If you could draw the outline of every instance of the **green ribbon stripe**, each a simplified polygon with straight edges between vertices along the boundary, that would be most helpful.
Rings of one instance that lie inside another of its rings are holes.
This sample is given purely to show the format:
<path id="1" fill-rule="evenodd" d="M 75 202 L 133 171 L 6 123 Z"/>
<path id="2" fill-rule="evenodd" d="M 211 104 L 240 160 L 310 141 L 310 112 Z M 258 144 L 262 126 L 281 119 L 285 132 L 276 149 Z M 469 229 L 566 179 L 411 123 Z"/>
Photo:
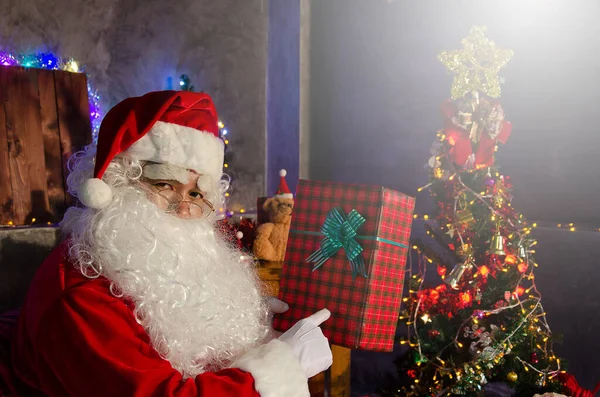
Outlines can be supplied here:
<path id="1" fill-rule="evenodd" d="M 354 237 L 357 239 L 375 241 L 385 243 L 402 248 L 408 248 L 408 246 L 404 244 L 391 240 L 375 236 L 358 235 Z M 309 231 L 293 229 L 289 231 L 292 233 L 306 235 L 319 236 L 325 236 L 320 232 Z"/>

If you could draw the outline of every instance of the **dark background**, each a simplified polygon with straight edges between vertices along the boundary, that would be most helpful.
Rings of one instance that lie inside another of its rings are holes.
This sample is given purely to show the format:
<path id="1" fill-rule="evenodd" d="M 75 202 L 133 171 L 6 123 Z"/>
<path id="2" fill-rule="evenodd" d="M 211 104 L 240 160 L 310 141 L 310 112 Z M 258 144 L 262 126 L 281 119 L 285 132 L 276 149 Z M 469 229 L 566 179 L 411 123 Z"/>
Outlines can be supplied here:
<path id="1" fill-rule="evenodd" d="M 529 219 L 548 224 L 574 222 L 580 229 L 573 233 L 553 227 L 539 228 L 535 233 L 539 241 L 537 281 L 553 332 L 564 334 L 564 344 L 557 349 L 570 363 L 570 369 L 586 387 L 593 388 L 600 379 L 599 343 L 600 278 L 597 259 L 600 252 L 600 233 L 581 230 L 600 227 L 600 156 L 600 112 L 598 108 L 600 56 L 600 3 L 592 1 L 399 1 L 327 0 L 311 2 L 311 178 L 318 179 L 383 185 L 417 196 L 417 212 L 423 215 L 433 204 L 426 193 L 416 194 L 417 188 L 428 182 L 425 166 L 436 131 L 443 126 L 438 105 L 449 96 L 452 76 L 436 58 L 441 51 L 463 48 L 459 41 L 467 35 L 472 25 L 488 25 L 488 35 L 501 48 L 513 49 L 516 55 L 499 74 L 505 79 L 501 100 L 508 120 L 513 123 L 513 133 L 506 146 L 499 148 L 498 161 L 503 172 L 512 177 L 515 193 L 513 205 Z M 394 371 L 392 361 L 399 353 L 385 354 L 353 352 L 353 395 L 369 391 Z M 417 237 L 423 230 L 418 222 L 412 232 Z"/>

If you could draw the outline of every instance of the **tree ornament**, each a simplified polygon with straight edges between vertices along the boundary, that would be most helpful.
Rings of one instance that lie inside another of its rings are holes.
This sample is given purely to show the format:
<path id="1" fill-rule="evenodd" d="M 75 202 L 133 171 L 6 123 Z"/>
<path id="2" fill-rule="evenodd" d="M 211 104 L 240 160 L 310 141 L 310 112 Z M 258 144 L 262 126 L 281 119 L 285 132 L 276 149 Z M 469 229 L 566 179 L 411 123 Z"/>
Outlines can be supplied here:
<path id="1" fill-rule="evenodd" d="M 472 256 L 473 252 L 473 249 L 471 245 L 466 243 L 462 244 L 461 245 L 457 251 L 458 255 L 459 255 L 463 257 L 468 257 Z"/>
<path id="2" fill-rule="evenodd" d="M 526 249 L 525 249 L 524 245 L 520 244 L 518 247 L 517 251 L 517 255 L 521 258 L 524 259 L 527 257 Z"/>
<path id="3" fill-rule="evenodd" d="M 547 379 L 546 375 L 543 375 L 537 380 L 536 385 L 539 387 L 545 387 L 546 385 Z"/>
<path id="4" fill-rule="evenodd" d="M 531 363 L 536 364 L 540 363 L 539 362 L 539 359 L 537 353 L 535 352 L 534 351 L 531 355 L 531 360 L 530 358 Z"/>
<path id="5" fill-rule="evenodd" d="M 489 254 L 502 255 L 506 255 L 506 252 L 504 250 L 505 247 L 504 242 L 504 238 L 501 234 L 499 230 L 493 235 L 491 242 L 489 252 Z"/>
<path id="6" fill-rule="evenodd" d="M 444 266 L 438 265 L 437 268 L 437 272 L 439 276 L 443 278 L 445 277 L 447 272 L 447 268 Z"/>
<path id="7" fill-rule="evenodd" d="M 514 383 L 515 382 L 518 380 L 518 376 L 514 371 L 513 373 L 512 371 L 507 374 L 507 378 L 509 381 Z"/>
<path id="8" fill-rule="evenodd" d="M 418 364 L 420 363 L 424 363 L 428 361 L 426 357 L 418 352 L 419 351 L 415 350 L 413 356 L 414 362 Z"/>
<path id="9" fill-rule="evenodd" d="M 433 339 L 434 338 L 438 337 L 440 335 L 440 331 L 436 329 L 431 329 L 427 331 L 429 332 L 428 333 L 429 337 Z"/>
<path id="10" fill-rule="evenodd" d="M 475 221 L 472 212 L 466 209 L 462 209 L 464 210 L 457 210 L 456 213 L 456 219 L 459 223 L 464 224 L 469 224 Z"/>
<path id="11" fill-rule="evenodd" d="M 465 262 L 455 265 L 450 274 L 446 277 L 444 281 L 453 289 L 458 290 L 458 285 L 459 285 L 464 274 L 468 270 L 473 269 L 472 258 L 468 258 Z"/>

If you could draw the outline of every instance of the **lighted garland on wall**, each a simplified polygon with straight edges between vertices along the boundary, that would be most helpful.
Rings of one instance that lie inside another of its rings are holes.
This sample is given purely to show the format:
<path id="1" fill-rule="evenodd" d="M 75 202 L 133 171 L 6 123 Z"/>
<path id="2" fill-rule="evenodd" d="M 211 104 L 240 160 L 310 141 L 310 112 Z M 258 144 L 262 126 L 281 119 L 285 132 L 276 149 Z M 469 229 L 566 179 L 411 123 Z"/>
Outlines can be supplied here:
<path id="1" fill-rule="evenodd" d="M 61 70 L 74 73 L 85 72 L 76 60 L 61 58 L 51 53 L 43 53 L 27 54 L 21 53 L 17 54 L 6 52 L 0 52 L 0 65 L 5 66 L 18 66 L 26 68 L 34 68 L 50 70 Z M 97 143 L 97 138 L 100 125 L 102 118 L 102 113 L 100 103 L 100 98 L 96 91 L 90 84 L 88 75 L 88 80 L 87 85 L 91 127 L 92 125 L 92 140 Z"/>

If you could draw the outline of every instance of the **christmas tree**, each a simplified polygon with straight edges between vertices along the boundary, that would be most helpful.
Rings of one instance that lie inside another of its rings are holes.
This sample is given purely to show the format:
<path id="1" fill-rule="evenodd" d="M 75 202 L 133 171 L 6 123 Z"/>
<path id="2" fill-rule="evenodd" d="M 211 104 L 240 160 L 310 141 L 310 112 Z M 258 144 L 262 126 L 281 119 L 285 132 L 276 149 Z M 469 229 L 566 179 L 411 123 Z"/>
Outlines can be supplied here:
<path id="1" fill-rule="evenodd" d="M 563 390 L 558 378 L 562 364 L 552 351 L 553 336 L 547 321 L 535 280 L 534 270 L 537 266 L 534 257 L 536 242 L 530 234 L 535 224 L 530 224 L 511 205 L 512 195 L 510 178 L 501 173 L 495 162 L 495 154 L 499 143 L 505 144 L 511 132 L 511 124 L 506 120 L 498 99 L 501 93 L 498 72 L 514 56 L 512 51 L 498 48 L 485 35 L 486 27 L 473 27 L 462 43 L 463 49 L 441 53 L 438 58 L 454 75 L 450 99 L 442 105 L 444 128 L 438 132 L 428 164 L 430 171 L 430 184 L 418 190 L 428 189 L 437 204 L 436 213 L 426 218 L 427 241 L 416 241 L 413 247 L 418 253 L 419 267 L 408 279 L 409 292 L 400 319 L 406 322 L 409 337 L 399 343 L 410 346 L 410 358 L 398 364 L 402 383 L 389 394 L 399 396 L 480 395 L 486 383 L 494 381 L 505 382 L 515 389 L 517 396 L 529 397 L 537 393 Z"/>

